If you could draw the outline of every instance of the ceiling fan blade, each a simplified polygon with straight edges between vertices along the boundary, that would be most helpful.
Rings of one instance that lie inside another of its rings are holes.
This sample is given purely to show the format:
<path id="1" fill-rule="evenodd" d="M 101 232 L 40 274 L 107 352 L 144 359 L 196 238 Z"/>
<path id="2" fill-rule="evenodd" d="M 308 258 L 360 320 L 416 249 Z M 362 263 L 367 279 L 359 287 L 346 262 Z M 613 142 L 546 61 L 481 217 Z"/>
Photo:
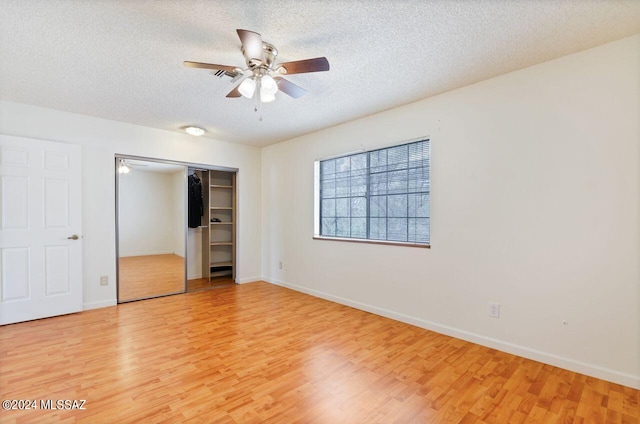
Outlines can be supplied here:
<path id="1" fill-rule="evenodd" d="M 195 68 L 212 69 L 226 71 L 231 73 L 235 73 L 235 69 L 238 67 L 231 66 L 214 64 L 204 63 L 198 62 L 184 61 L 184 66 L 189 67 Z"/>
<path id="2" fill-rule="evenodd" d="M 328 60 L 324 57 L 320 57 L 316 58 L 297 61 L 281 63 L 279 66 L 285 70 L 284 74 L 295 74 L 313 72 L 324 71 L 328 71 L 330 68 Z"/>
<path id="3" fill-rule="evenodd" d="M 304 88 L 300 87 L 293 83 L 281 77 L 275 77 L 274 79 L 278 85 L 278 89 L 293 98 L 299 98 L 307 92 Z"/>
<path id="4" fill-rule="evenodd" d="M 238 84 L 235 88 L 226 95 L 227 98 L 237 98 L 242 96 L 239 91 L 238 89 L 240 84 Z"/>
<path id="5" fill-rule="evenodd" d="M 262 63 L 265 60 L 263 47 L 263 41 L 261 35 L 255 32 L 241 29 L 237 29 L 237 32 L 242 44 L 243 53 L 248 61 L 252 60 L 252 59 L 261 61 Z"/>

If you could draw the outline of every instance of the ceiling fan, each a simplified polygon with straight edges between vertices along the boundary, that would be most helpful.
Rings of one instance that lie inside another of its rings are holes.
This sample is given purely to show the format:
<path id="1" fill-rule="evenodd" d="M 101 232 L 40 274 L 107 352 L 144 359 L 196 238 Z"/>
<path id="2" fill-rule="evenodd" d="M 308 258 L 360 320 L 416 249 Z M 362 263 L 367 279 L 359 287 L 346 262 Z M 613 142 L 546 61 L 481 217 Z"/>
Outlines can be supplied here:
<path id="1" fill-rule="evenodd" d="M 225 96 L 231 98 L 245 97 L 252 98 L 256 95 L 256 100 L 267 103 L 275 100 L 275 95 L 279 90 L 293 98 L 298 98 L 305 94 L 306 90 L 282 77 L 284 75 L 324 71 L 329 71 L 329 61 L 324 57 L 281 63 L 277 64 L 276 59 L 278 55 L 277 49 L 271 44 L 262 40 L 261 35 L 255 32 L 241 29 L 236 29 L 242 45 L 242 50 L 246 63 L 246 69 L 232 66 L 186 61 L 183 65 L 190 67 L 216 70 L 215 75 L 221 77 L 226 75 L 231 77 L 233 83 L 238 83 L 234 89 Z"/>

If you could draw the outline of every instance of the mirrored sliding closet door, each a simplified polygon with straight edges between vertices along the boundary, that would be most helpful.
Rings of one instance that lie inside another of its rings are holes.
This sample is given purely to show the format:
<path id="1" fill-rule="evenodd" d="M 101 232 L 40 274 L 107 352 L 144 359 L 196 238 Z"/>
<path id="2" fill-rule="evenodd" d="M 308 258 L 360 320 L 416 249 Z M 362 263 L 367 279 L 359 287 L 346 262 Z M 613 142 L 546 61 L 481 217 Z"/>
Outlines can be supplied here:
<path id="1" fill-rule="evenodd" d="M 118 288 L 118 303 L 185 292 L 186 284 L 185 244 L 186 236 L 186 166 L 122 157 L 116 157 L 117 234 Z"/>

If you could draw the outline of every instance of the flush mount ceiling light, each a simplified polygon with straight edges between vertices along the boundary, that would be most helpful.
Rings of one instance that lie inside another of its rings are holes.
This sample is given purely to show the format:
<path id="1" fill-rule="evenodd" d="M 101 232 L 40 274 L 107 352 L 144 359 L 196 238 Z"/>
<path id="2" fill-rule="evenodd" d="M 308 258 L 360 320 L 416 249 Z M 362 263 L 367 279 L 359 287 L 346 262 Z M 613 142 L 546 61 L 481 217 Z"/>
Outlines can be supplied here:
<path id="1" fill-rule="evenodd" d="M 185 128 L 185 132 L 193 136 L 200 136 L 204 134 L 205 132 L 205 130 L 201 128 L 193 126 L 189 126 Z"/>
<path id="2" fill-rule="evenodd" d="M 328 61 L 325 57 L 275 64 L 279 52 L 273 45 L 262 40 L 261 35 L 252 31 L 236 29 L 242 45 L 242 52 L 245 58 L 247 68 L 243 69 L 231 66 L 185 61 L 184 66 L 216 70 L 215 75 L 219 77 L 228 76 L 232 78 L 232 83 L 240 83 L 225 97 L 232 98 L 244 97 L 249 98 L 255 98 L 258 103 L 272 102 L 277 92 L 281 91 L 294 98 L 300 97 L 306 93 L 305 89 L 294 84 L 282 77 L 282 75 L 287 75 L 313 72 L 326 71 L 330 69 Z"/>

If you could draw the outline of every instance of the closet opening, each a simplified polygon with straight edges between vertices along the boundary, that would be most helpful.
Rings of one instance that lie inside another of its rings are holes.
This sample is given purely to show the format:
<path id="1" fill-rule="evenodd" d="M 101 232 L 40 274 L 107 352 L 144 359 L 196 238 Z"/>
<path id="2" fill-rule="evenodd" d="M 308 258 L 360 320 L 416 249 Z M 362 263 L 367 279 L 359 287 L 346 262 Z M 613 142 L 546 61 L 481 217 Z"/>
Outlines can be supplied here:
<path id="1" fill-rule="evenodd" d="M 194 253 L 189 256 L 188 269 L 187 292 L 231 284 L 236 282 L 236 229 L 237 225 L 236 212 L 236 172 L 220 170 L 195 168 L 189 167 L 188 175 L 188 249 Z"/>
<path id="2" fill-rule="evenodd" d="M 115 158 L 116 212 L 116 244 L 117 300 L 121 303 L 212 288 L 235 283 L 237 267 L 236 262 L 236 169 L 117 154 Z"/>

